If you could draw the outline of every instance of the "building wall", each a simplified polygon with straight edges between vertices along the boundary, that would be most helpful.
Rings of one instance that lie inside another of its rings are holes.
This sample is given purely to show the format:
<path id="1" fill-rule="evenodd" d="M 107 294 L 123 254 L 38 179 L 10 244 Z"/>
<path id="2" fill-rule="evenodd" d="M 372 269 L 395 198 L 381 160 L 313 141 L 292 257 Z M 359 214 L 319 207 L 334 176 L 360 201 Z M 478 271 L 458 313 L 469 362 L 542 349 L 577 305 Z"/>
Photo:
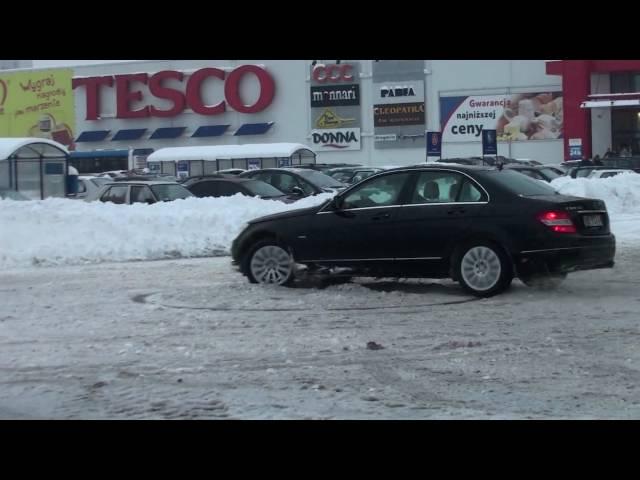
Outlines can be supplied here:
<path id="1" fill-rule="evenodd" d="M 611 108 L 608 107 L 604 108 L 591 108 L 591 130 L 592 152 L 593 156 L 598 155 L 602 157 L 608 148 L 612 147 Z M 591 76 L 591 94 L 597 94 L 610 93 L 610 73 L 593 73 Z"/>
<path id="2" fill-rule="evenodd" d="M 310 60 L 180 60 L 176 61 L 154 61 L 82 66 L 74 67 L 75 77 L 99 76 L 126 73 L 152 73 L 164 70 L 194 70 L 206 67 L 231 68 L 246 64 L 262 64 L 270 73 L 276 82 L 276 93 L 272 104 L 262 112 L 251 115 L 230 111 L 218 116 L 208 117 L 186 112 L 172 118 L 115 119 L 115 88 L 103 88 L 101 95 L 102 114 L 100 120 L 94 121 L 85 120 L 86 105 L 84 88 L 75 89 L 77 132 L 108 129 L 113 132 L 127 128 L 147 128 L 149 133 L 159 127 L 188 126 L 188 136 L 200 125 L 230 124 L 229 133 L 220 137 L 193 139 L 187 136 L 178 139 L 119 142 L 79 143 L 76 148 L 83 150 L 121 148 L 159 148 L 171 146 L 276 142 L 298 142 L 310 145 Z M 560 90 L 561 77 L 546 75 L 544 60 L 519 61 L 515 60 L 425 60 L 426 129 L 440 131 L 440 96 L 505 94 L 522 92 Z M 353 151 L 319 152 L 318 162 L 356 162 L 371 165 L 402 165 L 425 162 L 424 148 L 374 149 L 372 101 L 373 97 L 372 60 L 360 60 L 361 116 L 361 149 Z M 499 142 L 498 154 L 518 158 L 531 158 L 550 163 L 560 163 L 563 157 L 562 140 L 539 140 L 520 142 Z M 481 142 L 444 143 L 442 156 L 481 156 Z M 231 135 L 242 123 L 275 122 L 272 128 L 264 135 L 250 136 L 235 136 Z M 223 98 L 222 83 L 218 79 L 203 83 L 204 99 L 213 104 Z M 248 78 L 246 84 L 246 99 L 249 104 L 257 97 L 258 83 Z M 159 108 L 167 107 L 170 103 L 155 98 L 152 103 Z M 147 97 L 146 87 L 140 87 Z"/>

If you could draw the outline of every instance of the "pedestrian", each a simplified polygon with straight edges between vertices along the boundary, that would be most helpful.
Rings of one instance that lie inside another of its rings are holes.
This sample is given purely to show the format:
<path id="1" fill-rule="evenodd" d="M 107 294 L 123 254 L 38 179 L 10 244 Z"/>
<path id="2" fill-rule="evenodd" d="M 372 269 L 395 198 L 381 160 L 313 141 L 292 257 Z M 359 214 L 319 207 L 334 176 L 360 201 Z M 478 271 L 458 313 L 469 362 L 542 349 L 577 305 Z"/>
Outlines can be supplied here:
<path id="1" fill-rule="evenodd" d="M 605 153 L 604 156 L 604 158 L 608 158 L 616 156 L 616 153 L 609 147 Z"/>
<path id="2" fill-rule="evenodd" d="M 621 149 L 620 152 L 620 157 L 629 157 L 631 156 L 631 152 L 626 144 L 623 144 Z"/>
<path id="3" fill-rule="evenodd" d="M 599 166 L 603 166 L 603 163 L 599 155 L 595 155 L 595 156 L 593 159 L 593 161 L 594 165 Z"/>

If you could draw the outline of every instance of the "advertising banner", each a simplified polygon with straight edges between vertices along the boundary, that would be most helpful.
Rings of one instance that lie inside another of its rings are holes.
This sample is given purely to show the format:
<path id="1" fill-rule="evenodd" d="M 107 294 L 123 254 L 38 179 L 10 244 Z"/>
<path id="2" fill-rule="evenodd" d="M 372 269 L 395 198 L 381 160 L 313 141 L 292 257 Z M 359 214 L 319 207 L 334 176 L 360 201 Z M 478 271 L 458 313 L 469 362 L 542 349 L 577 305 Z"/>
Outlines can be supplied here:
<path id="1" fill-rule="evenodd" d="M 441 141 L 442 137 L 440 132 L 427 132 L 427 156 L 441 156 L 441 148 L 442 144 Z"/>
<path id="2" fill-rule="evenodd" d="M 440 97 L 440 116 L 443 142 L 466 142 L 481 141 L 482 130 L 496 130 L 498 141 L 521 141 L 557 139 L 562 138 L 563 124 L 562 92 L 528 93 L 493 95 Z"/>
<path id="3" fill-rule="evenodd" d="M 313 147 L 319 150 L 327 151 L 360 150 L 361 146 L 360 138 L 361 118 L 360 66 L 358 62 L 343 61 L 336 63 L 317 63 L 310 66 L 310 96 L 311 138 Z"/>
<path id="4" fill-rule="evenodd" d="M 7 137 L 35 137 L 51 139 L 73 149 L 74 145 L 75 125 L 74 96 L 72 90 L 72 81 L 73 71 L 69 69 L 54 69 L 0 74 L 0 136 Z"/>
<path id="5" fill-rule="evenodd" d="M 376 149 L 395 148 L 425 148 L 426 144 L 425 137 L 426 115 L 425 100 L 424 61 L 382 60 L 373 63 L 373 90 L 374 144 Z"/>

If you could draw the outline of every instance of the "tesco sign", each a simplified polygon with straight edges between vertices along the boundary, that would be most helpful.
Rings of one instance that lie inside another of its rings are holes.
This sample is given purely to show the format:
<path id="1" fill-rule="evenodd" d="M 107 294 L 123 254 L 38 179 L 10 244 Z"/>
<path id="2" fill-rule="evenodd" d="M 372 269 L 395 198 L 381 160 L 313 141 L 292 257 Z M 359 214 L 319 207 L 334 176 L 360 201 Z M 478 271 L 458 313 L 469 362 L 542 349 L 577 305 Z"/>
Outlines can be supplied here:
<path id="1" fill-rule="evenodd" d="M 116 89 L 116 118 L 173 117 L 183 112 L 187 107 L 196 113 L 204 115 L 216 115 L 223 114 L 228 106 L 239 113 L 257 113 L 270 106 L 275 94 L 275 83 L 273 77 L 264 69 L 256 65 L 242 65 L 228 72 L 218 68 L 205 68 L 197 70 L 190 75 L 183 90 L 167 87 L 163 83 L 170 78 L 182 83 L 186 74 L 179 71 L 169 70 L 158 72 L 152 75 L 145 73 L 125 74 L 109 76 L 72 78 L 72 89 L 84 87 L 86 99 L 86 120 L 97 120 L 100 116 L 100 90 L 106 87 Z M 202 83 L 208 78 L 214 78 L 224 82 L 224 98 L 214 105 L 205 105 L 202 99 Z M 259 97 L 253 105 L 246 105 L 240 94 L 240 83 L 246 75 L 252 75 L 258 78 L 260 89 Z M 174 105 L 167 109 L 160 109 L 153 105 L 153 98 L 168 100 Z M 147 85 L 152 98 L 146 99 L 137 84 Z M 147 105 L 137 110 L 132 110 L 130 103 L 146 101 Z"/>

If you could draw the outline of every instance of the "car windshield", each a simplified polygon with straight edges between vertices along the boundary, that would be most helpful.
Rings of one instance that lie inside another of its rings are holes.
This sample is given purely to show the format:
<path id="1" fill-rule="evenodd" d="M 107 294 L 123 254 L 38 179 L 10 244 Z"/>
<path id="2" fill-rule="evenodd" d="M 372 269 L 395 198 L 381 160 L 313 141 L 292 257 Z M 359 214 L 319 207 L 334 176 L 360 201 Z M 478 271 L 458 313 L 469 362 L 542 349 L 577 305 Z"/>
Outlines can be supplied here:
<path id="1" fill-rule="evenodd" d="M 496 170 L 487 172 L 486 173 L 491 175 L 491 179 L 513 193 L 524 196 L 547 195 L 553 195 L 557 193 L 554 189 L 543 181 L 537 180 L 512 170 L 505 170 L 500 171 Z"/>
<path id="2" fill-rule="evenodd" d="M 304 178 L 308 180 L 315 185 L 319 187 L 336 188 L 341 188 L 345 187 L 345 184 L 329 176 L 317 171 L 313 170 L 301 169 L 297 173 Z"/>
<path id="3" fill-rule="evenodd" d="M 281 196 L 285 194 L 279 190 L 271 185 L 265 182 L 257 180 L 251 180 L 246 182 L 242 183 L 254 196 L 268 197 Z"/>
<path id="4" fill-rule="evenodd" d="M 100 187 L 104 185 L 106 183 L 110 183 L 110 179 L 100 177 L 102 178 L 94 178 L 90 180 L 96 187 Z"/>
<path id="5" fill-rule="evenodd" d="M 541 168 L 538 170 L 542 171 L 545 176 L 552 180 L 553 179 L 557 178 L 562 175 L 557 173 L 557 171 L 551 168 L 547 167 L 545 168 Z"/>
<path id="6" fill-rule="evenodd" d="M 340 182 L 346 183 L 350 180 L 353 175 L 353 172 L 346 171 L 342 171 L 340 172 L 336 172 L 330 173 L 330 176 Z"/>
<path id="7" fill-rule="evenodd" d="M 181 185 L 173 184 L 158 184 L 149 186 L 156 196 L 160 201 L 170 201 L 178 199 L 181 199 L 194 196 L 191 192 Z"/>

